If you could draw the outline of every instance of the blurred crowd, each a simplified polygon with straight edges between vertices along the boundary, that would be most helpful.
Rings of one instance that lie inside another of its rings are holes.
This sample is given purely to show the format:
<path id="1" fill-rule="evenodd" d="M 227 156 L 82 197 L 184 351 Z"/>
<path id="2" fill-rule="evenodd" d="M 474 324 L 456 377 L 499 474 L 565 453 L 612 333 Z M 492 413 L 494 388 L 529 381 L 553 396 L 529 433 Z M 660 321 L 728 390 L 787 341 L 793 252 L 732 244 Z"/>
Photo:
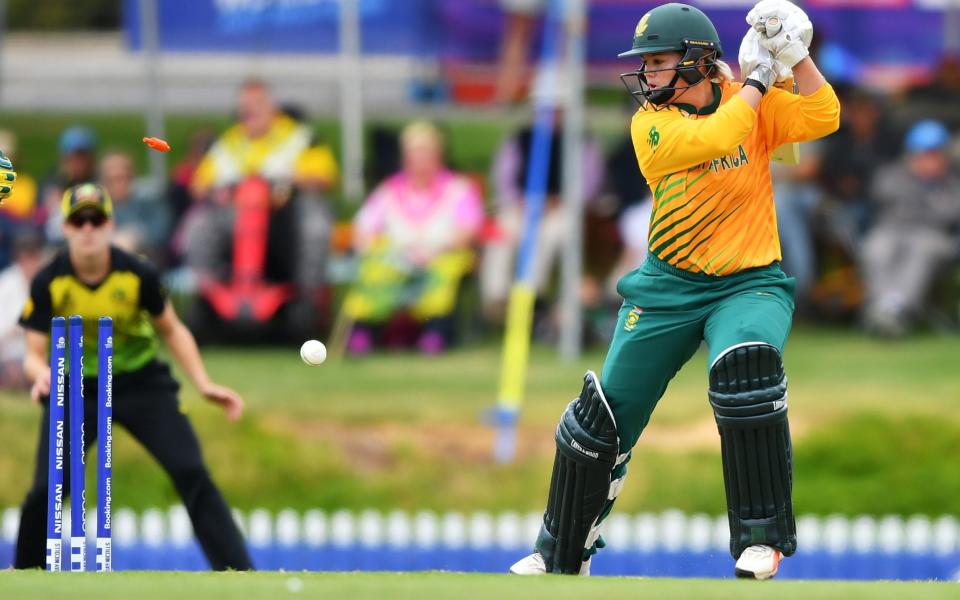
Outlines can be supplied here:
<path id="1" fill-rule="evenodd" d="M 62 239 L 59 206 L 66 187 L 97 181 L 113 196 L 117 245 L 144 255 L 167 272 L 170 289 L 191 298 L 188 318 L 197 329 L 236 333 L 253 323 L 299 339 L 340 325 L 344 351 L 361 356 L 383 345 L 415 346 L 425 353 L 441 352 L 457 341 L 466 322 L 499 326 L 504 320 L 524 218 L 524 191 L 533 137 L 532 125 L 521 126 L 500 142 L 487 173 L 464 173 L 449 162 L 444 129 L 426 121 L 409 122 L 400 132 L 378 129 L 369 140 L 374 189 L 353 215 L 337 218 L 345 209 L 332 201 L 339 175 L 335 154 L 295 109 L 281 107 L 266 82 L 251 79 L 240 87 L 235 106 L 236 123 L 222 133 L 197 130 L 167 183 L 141 178 L 128 151 L 101 147 L 94 131 L 81 124 L 69 127 L 59 136 L 57 169 L 43 175 L 20 172 L 14 194 L 0 209 L 0 378 L 5 386 L 23 383 L 18 367 L 23 348 L 16 319 L 26 299 L 29 279 Z M 821 142 L 801 145 L 799 165 L 772 165 L 784 269 L 796 278 L 799 316 L 856 323 L 876 335 L 896 338 L 920 326 L 956 327 L 960 294 L 960 110 L 954 101 L 960 91 L 960 61 L 949 57 L 938 67 L 936 78 L 895 97 L 842 83 L 836 84 L 843 105 L 841 130 Z M 651 200 L 624 125 L 622 137 L 605 144 L 589 133 L 584 141 L 584 277 L 580 290 L 587 315 L 588 339 L 603 339 L 617 310 L 616 280 L 644 261 Z M 530 277 L 536 292 L 534 334 L 547 341 L 556 334 L 557 264 L 565 243 L 565 208 L 561 200 L 563 121 L 557 109 L 544 211 Z M 0 131 L 0 147 L 17 162 L 17 138 L 9 131 Z"/>

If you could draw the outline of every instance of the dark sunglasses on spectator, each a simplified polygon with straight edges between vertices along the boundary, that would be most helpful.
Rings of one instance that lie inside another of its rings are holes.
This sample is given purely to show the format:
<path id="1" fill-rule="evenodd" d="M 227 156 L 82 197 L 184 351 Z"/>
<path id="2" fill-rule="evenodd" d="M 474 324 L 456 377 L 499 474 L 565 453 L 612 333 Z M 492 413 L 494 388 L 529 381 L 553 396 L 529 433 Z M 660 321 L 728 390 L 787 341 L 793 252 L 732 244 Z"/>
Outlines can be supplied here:
<path id="1" fill-rule="evenodd" d="M 82 228 L 85 224 L 90 223 L 93 227 L 98 228 L 104 225 L 108 219 L 107 215 L 98 211 L 89 211 L 87 212 L 80 212 L 69 216 L 67 220 L 70 225 L 76 228 Z"/>

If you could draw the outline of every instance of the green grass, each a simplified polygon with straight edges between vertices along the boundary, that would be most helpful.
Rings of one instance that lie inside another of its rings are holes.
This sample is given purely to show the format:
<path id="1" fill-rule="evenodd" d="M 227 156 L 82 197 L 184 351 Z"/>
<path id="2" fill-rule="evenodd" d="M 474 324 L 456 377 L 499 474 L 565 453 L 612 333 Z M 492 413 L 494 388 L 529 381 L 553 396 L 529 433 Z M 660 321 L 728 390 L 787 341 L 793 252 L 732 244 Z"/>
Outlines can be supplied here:
<path id="1" fill-rule="evenodd" d="M 582 371 L 602 366 L 602 352 L 594 350 L 572 364 L 559 361 L 551 348 L 534 347 L 528 375 L 527 399 L 521 421 L 518 461 L 499 466 L 491 461 L 492 432 L 480 420 L 495 398 L 500 346 L 491 342 L 428 360 L 414 354 L 396 353 L 313 368 L 302 365 L 295 348 L 246 349 L 204 348 L 204 356 L 214 378 L 241 391 L 249 408 L 240 424 L 227 424 L 218 410 L 185 385 L 184 406 L 198 430 L 208 463 L 231 503 L 240 508 L 388 508 L 452 510 L 541 510 L 553 456 L 553 430 L 562 407 L 578 390 Z M 786 355 L 796 456 L 795 481 L 797 510 L 801 513 L 890 513 L 960 514 L 960 416 L 955 409 L 959 381 L 954 360 L 956 339 L 924 335 L 894 344 L 879 343 L 847 331 L 800 328 L 793 334 Z M 724 510 L 718 441 L 705 395 L 705 354 L 701 351 L 676 377 L 637 447 L 619 509 L 634 512 L 675 508 L 719 514 Z M 25 493 L 32 470 L 39 410 L 21 393 L 0 392 L 0 438 L 6 442 L 0 457 L 0 507 L 18 505 Z M 177 503 L 176 493 L 155 463 L 121 430 L 115 438 L 115 505 L 139 508 Z"/>
<path id="2" fill-rule="evenodd" d="M 539 598 L 581 600 L 585 598 L 667 598 L 707 600 L 718 599 L 744 600 L 793 599 L 849 600 L 863 598 L 877 600 L 916 597 L 930 600 L 958 598 L 960 587 L 956 583 L 899 582 L 772 581 L 762 582 L 731 580 L 629 578 L 598 577 L 588 578 L 555 577 L 519 578 L 506 575 L 486 575 L 437 572 L 409 573 L 180 573 L 134 572 L 106 574 L 60 574 L 8 572 L 0 575 L 0 597 L 22 600 L 106 600 L 135 598 L 139 600 L 196 599 L 211 600 L 241 598 L 248 600 L 270 600 L 308 598 L 392 599 L 455 598 L 462 600 L 496 598 L 500 600 Z"/>

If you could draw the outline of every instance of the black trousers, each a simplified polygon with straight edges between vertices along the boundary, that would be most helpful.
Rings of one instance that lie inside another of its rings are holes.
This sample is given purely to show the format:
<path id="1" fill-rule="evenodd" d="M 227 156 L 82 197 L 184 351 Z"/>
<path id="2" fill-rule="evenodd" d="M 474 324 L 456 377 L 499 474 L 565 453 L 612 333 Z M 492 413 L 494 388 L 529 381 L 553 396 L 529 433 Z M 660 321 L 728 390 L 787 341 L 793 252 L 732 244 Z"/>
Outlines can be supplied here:
<path id="1" fill-rule="evenodd" d="M 253 566 L 244 540 L 223 497 L 212 480 L 203 460 L 198 439 L 186 416 L 180 410 L 178 396 L 179 385 L 171 375 L 168 365 L 153 360 L 135 373 L 115 375 L 113 389 L 113 421 L 128 430 L 158 462 L 171 478 L 188 512 L 196 536 L 213 570 L 251 570 Z M 15 568 L 32 568 L 45 566 L 49 432 L 49 398 L 43 400 L 43 409 L 33 483 L 23 503 L 14 564 Z M 96 378 L 84 378 L 84 398 L 85 446 L 87 450 L 94 443 L 97 431 L 97 393 Z M 69 460 L 64 460 L 64 500 L 69 493 Z M 65 443 L 69 445 L 69 405 L 65 425 L 66 438 Z"/>

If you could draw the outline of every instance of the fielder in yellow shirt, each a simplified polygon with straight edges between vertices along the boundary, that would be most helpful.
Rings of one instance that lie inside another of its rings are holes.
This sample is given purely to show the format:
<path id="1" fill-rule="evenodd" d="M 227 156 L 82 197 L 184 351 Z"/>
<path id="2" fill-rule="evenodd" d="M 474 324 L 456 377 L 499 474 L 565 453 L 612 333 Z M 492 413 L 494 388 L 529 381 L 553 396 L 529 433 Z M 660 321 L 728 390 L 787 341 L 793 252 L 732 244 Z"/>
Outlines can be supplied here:
<path id="1" fill-rule="evenodd" d="M 769 165 L 772 153 L 781 145 L 822 137 L 838 129 L 839 100 L 808 54 L 813 29 L 805 13 L 786 0 L 762 0 L 746 15 L 749 28 L 739 51 L 743 83 L 734 82 L 715 29 L 708 17 L 695 7 L 673 3 L 656 7 L 638 21 L 631 50 L 620 55 L 640 61 L 638 70 L 620 76 L 641 105 L 631 122 L 631 132 L 638 163 L 654 195 L 646 263 L 620 280 L 617 290 L 625 299 L 600 378 L 588 371 L 580 396 L 570 403 L 556 431 L 557 452 L 544 519 L 533 553 L 510 567 L 517 574 L 563 573 L 588 575 L 593 555 L 604 543 L 599 531 L 624 483 L 629 455 L 670 381 L 704 341 L 708 348 L 708 394 L 720 435 L 730 530 L 730 548 L 737 576 L 764 580 L 776 574 L 781 558 L 796 551 L 796 528 L 792 505 L 792 456 L 787 414 L 786 380 L 781 356 L 790 329 L 794 307 L 794 280 L 782 271 Z M 772 86 L 791 72 L 798 86 L 799 96 Z"/>

